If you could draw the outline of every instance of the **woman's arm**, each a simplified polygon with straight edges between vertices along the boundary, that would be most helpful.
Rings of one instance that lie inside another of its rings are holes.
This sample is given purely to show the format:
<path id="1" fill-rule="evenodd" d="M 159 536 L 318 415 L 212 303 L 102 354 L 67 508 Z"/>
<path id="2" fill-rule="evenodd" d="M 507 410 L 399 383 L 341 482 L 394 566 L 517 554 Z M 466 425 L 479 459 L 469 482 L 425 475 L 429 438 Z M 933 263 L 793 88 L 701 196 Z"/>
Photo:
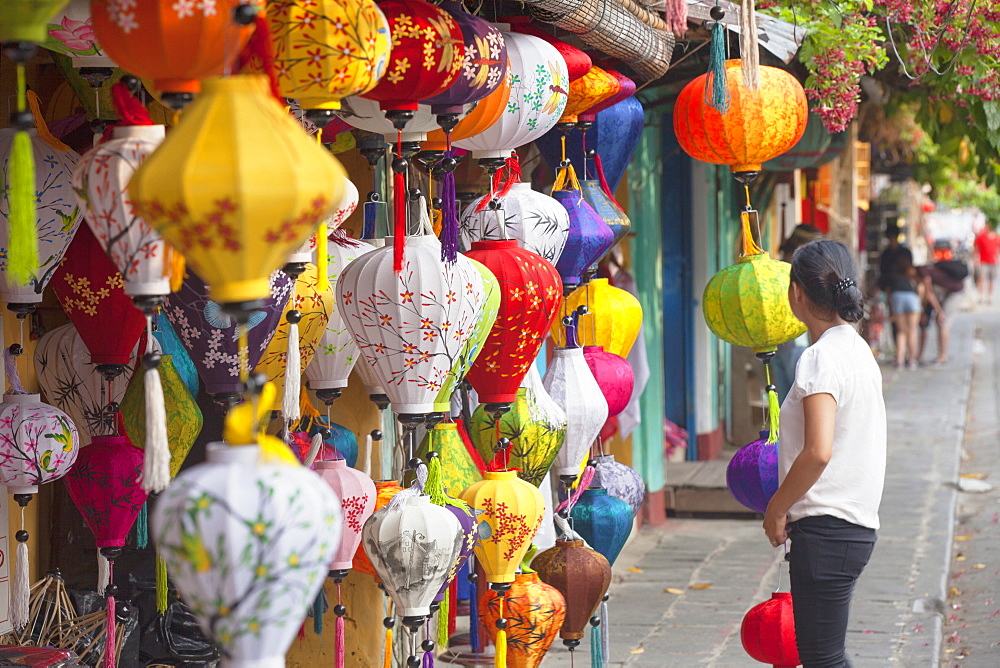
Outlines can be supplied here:
<path id="1" fill-rule="evenodd" d="M 804 447 L 793 463 L 784 480 L 770 501 L 766 510 L 763 525 L 765 531 L 772 544 L 776 546 L 787 539 L 785 526 L 789 509 L 812 487 L 822 474 L 832 455 L 835 419 L 837 404 L 833 396 L 827 392 L 807 396 L 803 400 L 804 424 Z"/>

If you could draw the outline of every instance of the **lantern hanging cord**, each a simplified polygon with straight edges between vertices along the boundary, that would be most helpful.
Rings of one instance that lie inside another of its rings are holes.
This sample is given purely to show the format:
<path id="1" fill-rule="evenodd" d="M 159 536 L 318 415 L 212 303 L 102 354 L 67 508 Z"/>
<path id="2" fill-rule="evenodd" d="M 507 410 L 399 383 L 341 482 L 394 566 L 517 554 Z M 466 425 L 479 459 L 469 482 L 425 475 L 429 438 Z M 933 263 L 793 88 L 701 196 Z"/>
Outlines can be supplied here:
<path id="1" fill-rule="evenodd" d="M 749 91 L 756 93 L 760 88 L 759 77 L 759 50 L 754 0 L 742 0 L 740 11 L 741 47 L 743 81 Z"/>

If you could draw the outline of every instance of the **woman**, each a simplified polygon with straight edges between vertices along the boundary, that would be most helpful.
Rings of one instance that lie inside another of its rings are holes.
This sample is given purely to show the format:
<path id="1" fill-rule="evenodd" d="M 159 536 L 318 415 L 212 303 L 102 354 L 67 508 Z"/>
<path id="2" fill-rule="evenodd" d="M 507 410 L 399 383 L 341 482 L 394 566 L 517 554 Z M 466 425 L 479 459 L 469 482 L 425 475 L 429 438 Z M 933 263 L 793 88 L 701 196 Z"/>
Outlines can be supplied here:
<path id="1" fill-rule="evenodd" d="M 888 280 L 888 286 L 892 321 L 894 325 L 896 349 L 896 367 L 901 368 L 908 365 L 910 369 L 917 368 L 918 334 L 920 321 L 923 309 L 924 285 L 909 256 L 901 256 L 895 264 L 893 271 Z"/>
<path id="2" fill-rule="evenodd" d="M 789 562 L 797 645 L 803 667 L 849 666 L 845 652 L 845 639 L 852 591 L 874 548 L 885 470 L 886 448 L 886 422 L 879 367 L 867 343 L 852 326 L 863 316 L 862 294 L 856 284 L 856 268 L 846 248 L 835 241 L 818 240 L 801 247 L 793 257 L 788 295 L 793 313 L 806 324 L 813 344 L 803 352 L 796 369 L 795 380 L 782 406 L 781 445 L 779 452 L 779 487 L 766 509 L 763 527 L 773 547 L 791 538 Z"/>

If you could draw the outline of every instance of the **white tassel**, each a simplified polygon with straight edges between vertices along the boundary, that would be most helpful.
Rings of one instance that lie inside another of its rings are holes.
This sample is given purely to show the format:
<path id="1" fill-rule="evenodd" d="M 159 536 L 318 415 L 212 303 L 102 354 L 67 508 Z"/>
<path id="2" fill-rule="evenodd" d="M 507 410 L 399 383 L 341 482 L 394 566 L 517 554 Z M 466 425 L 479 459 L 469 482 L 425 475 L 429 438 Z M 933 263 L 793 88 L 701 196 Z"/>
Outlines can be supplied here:
<path id="1" fill-rule="evenodd" d="M 600 631 L 602 638 L 602 658 L 605 665 L 609 665 L 610 657 L 610 624 L 607 601 L 603 600 L 600 607 L 600 614 L 602 622 Z"/>
<path id="2" fill-rule="evenodd" d="M 282 410 L 285 422 L 297 422 L 300 418 L 301 361 L 299 347 L 299 334 L 297 320 L 289 323 L 289 329 L 287 345 L 284 391 L 282 405 Z"/>
<path id="3" fill-rule="evenodd" d="M 306 468 L 310 468 L 316 460 L 324 443 L 324 441 L 321 433 L 317 432 L 312 438 L 309 451 L 308 452 L 304 464 Z"/>
<path id="4" fill-rule="evenodd" d="M 29 555 L 26 542 L 19 542 L 16 549 L 16 562 L 12 585 L 13 589 L 10 602 L 10 620 L 16 630 L 22 630 L 27 626 L 29 613 Z"/>
<path id="5" fill-rule="evenodd" d="M 97 550 L 98 568 L 98 574 L 97 591 L 101 596 L 105 595 L 105 590 L 110 581 L 110 565 L 107 559 L 101 554 L 100 549 Z"/>
<path id="6" fill-rule="evenodd" d="M 157 363 L 144 361 L 144 365 L 149 364 L 145 371 L 144 385 L 145 401 L 145 421 L 146 437 L 142 484 L 142 489 L 148 492 L 161 492 L 169 485 L 171 456 L 169 449 L 163 390 Z"/>
<path id="7" fill-rule="evenodd" d="M 365 475 L 370 476 L 371 474 L 371 465 L 373 441 L 371 434 L 370 433 L 366 436 L 365 443 L 365 451 L 363 460 L 362 471 Z"/>

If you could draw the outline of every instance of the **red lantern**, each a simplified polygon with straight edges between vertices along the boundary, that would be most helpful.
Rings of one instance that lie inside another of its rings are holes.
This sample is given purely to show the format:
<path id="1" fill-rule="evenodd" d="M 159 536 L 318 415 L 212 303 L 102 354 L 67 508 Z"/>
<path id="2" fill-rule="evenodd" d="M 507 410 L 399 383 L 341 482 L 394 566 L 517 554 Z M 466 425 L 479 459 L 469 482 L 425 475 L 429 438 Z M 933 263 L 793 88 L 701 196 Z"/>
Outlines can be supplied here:
<path id="1" fill-rule="evenodd" d="M 776 668 L 793 668 L 800 664 L 796 642 L 792 598 L 789 592 L 775 592 L 770 599 L 755 606 L 748 611 L 743 620 L 740 633 L 743 647 L 752 658 L 760 662 L 772 664 Z"/>
<path id="2" fill-rule="evenodd" d="M 617 80 L 619 85 L 616 93 L 610 97 L 598 103 L 579 115 L 579 121 L 582 125 L 587 123 L 591 124 L 595 122 L 597 113 L 605 110 L 632 96 L 636 91 L 636 85 L 634 81 L 614 69 L 605 68 L 606 72 Z"/>
<path id="3" fill-rule="evenodd" d="M 538 353 L 553 319 L 557 316 L 562 297 L 562 283 L 554 266 L 541 256 L 518 247 L 517 240 L 472 242 L 472 250 L 465 255 L 483 264 L 495 275 L 500 285 L 500 304 L 496 321 L 467 377 L 478 393 L 480 404 L 510 404 L 516 400 L 519 386 Z"/>
<path id="4" fill-rule="evenodd" d="M 581 50 L 557 38 L 533 24 L 530 17 L 519 16 L 517 17 L 508 17 L 502 20 L 509 22 L 513 31 L 537 37 L 544 40 L 553 46 L 565 59 L 568 71 L 568 84 L 584 76 L 592 69 L 593 65 L 591 57 Z"/>
<path id="5" fill-rule="evenodd" d="M 64 310 L 79 333 L 91 355 L 91 361 L 102 375 L 112 379 L 123 372 L 145 326 L 145 318 L 124 291 L 124 280 L 95 237 L 89 226 L 81 225 L 51 283 Z"/>

